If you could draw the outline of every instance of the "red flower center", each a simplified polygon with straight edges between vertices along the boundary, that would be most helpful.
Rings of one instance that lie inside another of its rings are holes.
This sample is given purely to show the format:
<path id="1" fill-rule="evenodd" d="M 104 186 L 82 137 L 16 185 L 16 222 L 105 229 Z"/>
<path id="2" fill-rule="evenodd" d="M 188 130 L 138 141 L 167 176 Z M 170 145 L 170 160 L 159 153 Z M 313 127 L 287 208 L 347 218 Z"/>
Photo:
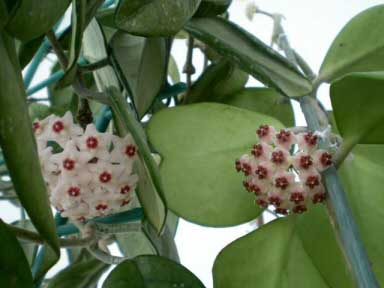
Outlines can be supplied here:
<path id="1" fill-rule="evenodd" d="M 130 203 L 130 200 L 123 200 L 121 204 L 121 208 L 122 207 Z"/>
<path id="2" fill-rule="evenodd" d="M 259 179 L 265 179 L 268 175 L 268 170 L 264 167 L 260 165 L 258 165 L 256 170 L 255 172 L 258 176 Z"/>
<path id="3" fill-rule="evenodd" d="M 323 166 L 330 166 L 332 163 L 332 155 L 330 153 L 326 152 L 322 153 L 322 154 L 320 158 L 320 161 Z"/>
<path id="4" fill-rule="evenodd" d="M 268 199 L 269 203 L 274 205 L 276 206 L 280 206 L 281 204 L 281 198 L 278 196 L 270 196 Z"/>
<path id="5" fill-rule="evenodd" d="M 59 121 L 54 122 L 53 127 L 52 125 L 52 130 L 57 133 L 60 133 L 64 128 L 64 124 L 63 122 L 59 120 Z"/>
<path id="6" fill-rule="evenodd" d="M 251 152 L 253 156 L 254 155 L 257 158 L 261 156 L 263 153 L 263 149 L 262 145 L 258 144 L 254 144 L 256 145 L 253 145 L 253 148 Z"/>
<path id="7" fill-rule="evenodd" d="M 272 162 L 276 164 L 281 164 L 285 161 L 285 157 L 283 152 L 279 150 L 277 151 L 272 152 L 271 159 Z"/>
<path id="8" fill-rule="evenodd" d="M 309 132 L 304 135 L 304 139 L 308 145 L 313 146 L 317 145 L 318 139 L 318 137 L 311 132 Z"/>
<path id="9" fill-rule="evenodd" d="M 121 194 L 127 194 L 131 191 L 131 187 L 128 185 L 126 185 L 122 187 L 120 191 Z"/>
<path id="10" fill-rule="evenodd" d="M 268 206 L 267 200 L 266 202 L 264 199 L 262 199 L 260 198 L 256 200 L 256 202 L 260 207 L 265 208 Z"/>
<path id="11" fill-rule="evenodd" d="M 291 136 L 291 132 L 283 129 L 276 135 L 277 140 L 281 143 L 285 143 L 289 142 Z"/>
<path id="12" fill-rule="evenodd" d="M 111 181 L 112 177 L 112 175 L 108 172 L 105 171 L 103 172 L 99 175 L 99 178 L 100 182 L 105 183 L 107 183 Z"/>
<path id="13" fill-rule="evenodd" d="M 265 137 L 269 132 L 269 126 L 267 125 L 262 125 L 258 128 L 256 132 L 259 138 Z"/>
<path id="14" fill-rule="evenodd" d="M 280 188 L 284 190 L 288 187 L 289 183 L 288 179 L 286 177 L 282 176 L 283 177 L 279 177 L 275 179 L 275 186 L 278 188 Z"/>
<path id="15" fill-rule="evenodd" d="M 259 186 L 255 184 L 251 183 L 250 183 L 247 181 L 243 181 L 243 185 L 248 192 L 254 192 L 256 195 L 260 195 L 261 190 Z"/>
<path id="16" fill-rule="evenodd" d="M 293 208 L 293 212 L 297 214 L 301 214 L 306 211 L 307 211 L 307 209 L 305 205 L 298 205 Z"/>
<path id="17" fill-rule="evenodd" d="M 41 126 L 42 125 L 38 122 L 34 122 L 32 126 L 34 133 L 36 133 L 36 132 Z"/>
<path id="18" fill-rule="evenodd" d="M 91 136 L 87 138 L 86 141 L 86 146 L 90 149 L 96 149 L 98 145 L 98 139 L 95 137 Z"/>
<path id="19" fill-rule="evenodd" d="M 275 212 L 279 214 L 286 215 L 288 214 L 288 210 L 284 208 L 277 208 L 276 207 Z"/>
<path id="20" fill-rule="evenodd" d="M 105 210 L 109 207 L 108 206 L 107 204 L 101 204 L 103 203 L 99 204 L 94 208 L 99 211 L 100 210 Z"/>
<path id="21" fill-rule="evenodd" d="M 308 169 L 313 163 L 313 162 L 310 156 L 308 155 L 304 155 L 306 156 L 301 156 L 300 159 L 300 167 L 305 168 L 303 169 Z"/>
<path id="22" fill-rule="evenodd" d="M 128 145 L 127 147 L 126 145 L 125 153 L 128 157 L 132 157 L 135 156 L 136 151 L 136 147 L 133 145 Z"/>
<path id="23" fill-rule="evenodd" d="M 324 202 L 326 198 L 326 194 L 322 192 L 321 193 L 317 193 L 314 195 L 313 196 L 312 201 L 314 204 L 319 203 L 320 203 Z"/>
<path id="24" fill-rule="evenodd" d="M 303 201 L 304 201 L 304 197 L 303 193 L 299 192 L 293 192 L 290 197 L 290 201 L 291 201 L 297 204 Z"/>
<path id="25" fill-rule="evenodd" d="M 68 190 L 68 194 L 71 196 L 76 197 L 80 195 L 80 188 L 78 187 L 70 187 Z"/>
<path id="26" fill-rule="evenodd" d="M 320 181 L 318 176 L 312 175 L 313 176 L 309 176 L 306 180 L 305 185 L 306 185 L 311 188 L 311 189 L 320 184 Z"/>
<path id="27" fill-rule="evenodd" d="M 69 170 L 73 170 L 75 167 L 75 161 L 69 158 L 67 158 L 63 161 L 63 165 L 64 169 Z"/>
<path id="28" fill-rule="evenodd" d="M 246 163 L 243 163 L 242 168 L 243 173 L 244 171 L 245 176 L 247 176 L 251 174 L 251 171 L 252 169 L 250 165 Z"/>

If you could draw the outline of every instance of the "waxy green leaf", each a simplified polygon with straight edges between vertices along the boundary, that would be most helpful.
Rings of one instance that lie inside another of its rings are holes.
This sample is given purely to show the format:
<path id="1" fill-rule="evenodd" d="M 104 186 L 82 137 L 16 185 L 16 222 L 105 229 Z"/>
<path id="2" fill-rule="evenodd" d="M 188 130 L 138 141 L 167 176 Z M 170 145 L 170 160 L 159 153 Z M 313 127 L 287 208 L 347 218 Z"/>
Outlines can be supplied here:
<path id="1" fill-rule="evenodd" d="M 231 63 L 224 59 L 217 63 L 210 65 L 192 86 L 187 96 L 187 103 L 208 102 L 220 102 L 225 101 L 226 97 L 242 90 L 248 80 L 248 74 L 238 69 Z"/>
<path id="2" fill-rule="evenodd" d="M 311 92 L 312 86 L 309 80 L 301 73 L 286 59 L 258 39 L 235 24 L 226 20 L 219 18 L 196 18 L 188 22 L 184 28 L 196 38 L 210 46 L 222 55 L 228 58 L 240 68 L 252 75 L 266 85 L 275 88 L 283 94 L 292 97 L 304 96 Z"/>
<path id="3" fill-rule="evenodd" d="M 2 60 L 2 65 L 0 65 L 0 145 L 16 192 L 22 204 L 29 216 L 36 229 L 48 243 L 55 252 L 56 257 L 51 264 L 52 265 L 57 261 L 59 254 L 58 242 L 54 223 L 45 184 L 42 175 L 30 118 L 29 118 L 25 92 L 21 76 L 21 71 L 19 66 L 13 41 L 4 33 L 0 33 L 0 56 Z"/>
<path id="4" fill-rule="evenodd" d="M 350 20 L 338 35 L 330 47 L 322 64 L 317 81 L 320 82 L 331 82 L 351 72 L 358 72 L 379 71 L 384 69 L 384 40 L 382 36 L 381 29 L 375 29 L 375 27 L 380 27 L 384 25 L 384 5 L 378 5 L 362 12 Z"/>
<path id="5" fill-rule="evenodd" d="M 18 2 L 19 4 L 15 7 L 13 12 L 5 27 L 8 33 L 22 41 L 28 41 L 38 37 L 49 31 L 64 14 L 68 7 L 71 1 L 69 0 L 23 0 Z"/>
<path id="6" fill-rule="evenodd" d="M 231 226 L 249 221 L 257 217 L 262 210 L 253 203 L 254 196 L 246 192 L 242 186 L 242 177 L 236 172 L 234 164 L 236 159 L 249 152 L 256 139 L 255 130 L 262 124 L 267 123 L 279 128 L 283 126 L 278 121 L 268 116 L 222 104 L 203 103 L 162 110 L 153 116 L 148 126 L 147 131 L 150 142 L 163 158 L 160 168 L 164 186 L 165 198 L 169 209 L 179 216 L 195 223 L 211 226 Z"/>
<path id="7" fill-rule="evenodd" d="M 85 29 L 86 25 L 87 7 L 87 0 L 72 0 L 72 20 L 71 25 L 72 29 L 71 36 L 71 44 L 70 46 L 68 64 L 64 76 L 60 79 L 58 83 L 58 87 L 63 87 L 71 84 L 76 75 L 77 71 L 77 62 L 80 55 L 82 44 L 83 33 Z"/>
<path id="8" fill-rule="evenodd" d="M 33 282 L 32 275 L 29 266 L 28 262 L 20 245 L 18 241 L 6 225 L 1 219 L 0 222 L 0 287 L 25 288 L 30 288 L 34 287 Z"/>
<path id="9" fill-rule="evenodd" d="M 125 261 L 119 265 L 113 270 L 104 283 L 103 288 L 119 288 L 138 287 L 142 288 L 157 287 L 174 287 L 197 288 L 204 288 L 204 286 L 199 279 L 183 266 L 165 258 L 154 256 L 139 256 L 132 260 Z"/>
<path id="10" fill-rule="evenodd" d="M 102 262 L 96 259 L 91 259 L 89 260 L 83 261 L 73 264 L 62 270 L 50 280 L 48 288 L 88 288 L 98 282 L 98 279 L 109 266 L 109 265 Z"/>
<path id="11" fill-rule="evenodd" d="M 349 286 L 328 286 L 321 274 L 312 263 L 310 258 L 303 247 L 300 239 L 295 232 L 295 217 L 288 217 L 276 220 L 239 239 L 236 240 L 223 249 L 217 257 L 214 264 L 213 271 L 214 287 L 236 288 L 240 287 L 287 288 L 304 288 L 351 287 Z"/>
<path id="12" fill-rule="evenodd" d="M 161 88 L 164 83 L 166 70 L 166 47 L 165 38 L 146 38 L 132 35 L 122 32 L 117 32 L 111 39 L 110 44 L 112 51 L 112 56 L 116 65 L 118 65 L 118 71 L 121 71 L 121 79 L 125 87 L 131 94 L 135 106 L 140 118 L 144 116 L 147 111 L 150 107 L 153 101 L 158 94 Z"/>
<path id="13" fill-rule="evenodd" d="M 370 72 L 368 73 L 355 73 L 348 75 L 343 78 L 338 80 L 331 85 L 330 91 L 334 117 L 339 131 L 345 142 L 347 142 L 352 146 L 356 144 L 380 144 L 384 143 L 384 128 L 383 124 L 384 118 L 384 99 L 383 95 L 384 85 L 384 72 Z"/>
<path id="14" fill-rule="evenodd" d="M 170 36 L 175 34 L 182 29 L 183 25 L 190 19 L 197 9 L 201 1 L 202 0 L 148 0 L 144 1 L 140 0 L 123 0 L 120 1 L 115 14 L 115 23 L 118 28 L 132 34 L 143 36 Z"/>
<path id="15" fill-rule="evenodd" d="M 266 88 L 246 88 L 239 92 L 225 98 L 222 102 L 226 104 L 235 106 L 241 108 L 268 115 L 277 119 L 287 127 L 293 127 L 295 122 L 294 117 L 293 109 L 289 99 L 288 99 L 272 89 Z"/>

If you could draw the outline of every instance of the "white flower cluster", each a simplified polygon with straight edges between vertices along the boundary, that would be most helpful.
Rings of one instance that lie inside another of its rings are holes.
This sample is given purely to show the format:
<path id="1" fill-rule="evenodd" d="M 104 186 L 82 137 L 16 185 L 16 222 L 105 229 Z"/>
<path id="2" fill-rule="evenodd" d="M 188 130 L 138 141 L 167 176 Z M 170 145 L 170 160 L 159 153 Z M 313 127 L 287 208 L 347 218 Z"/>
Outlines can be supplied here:
<path id="1" fill-rule="evenodd" d="M 282 129 L 278 133 L 272 126 L 262 125 L 257 131 L 257 135 L 259 139 L 259 144 L 255 144 L 250 155 L 246 154 L 236 161 L 236 169 L 238 172 L 242 171 L 246 177 L 243 183 L 244 187 L 250 192 L 256 193 L 256 201 L 259 206 L 265 208 L 269 205 L 273 205 L 279 214 L 298 213 L 302 213 L 306 211 L 311 202 L 314 204 L 324 201 L 326 196 L 325 190 L 321 182 L 321 177 L 320 172 L 332 165 L 332 155 L 326 151 L 318 149 L 318 136 L 311 132 L 295 135 L 291 131 Z M 294 144 L 298 146 L 297 152 L 293 153 Z"/>
<path id="2" fill-rule="evenodd" d="M 89 219 L 98 216 L 114 213 L 121 210 L 130 202 L 138 180 L 138 176 L 132 173 L 133 164 L 138 150 L 130 134 L 123 139 L 109 133 L 99 133 L 93 124 L 89 124 L 85 131 L 79 126 L 73 122 L 72 114 L 68 111 L 62 118 L 54 115 L 49 116 L 43 120 L 33 122 L 33 128 L 37 143 L 42 173 L 47 186 L 51 202 L 63 217 L 79 220 Z"/>

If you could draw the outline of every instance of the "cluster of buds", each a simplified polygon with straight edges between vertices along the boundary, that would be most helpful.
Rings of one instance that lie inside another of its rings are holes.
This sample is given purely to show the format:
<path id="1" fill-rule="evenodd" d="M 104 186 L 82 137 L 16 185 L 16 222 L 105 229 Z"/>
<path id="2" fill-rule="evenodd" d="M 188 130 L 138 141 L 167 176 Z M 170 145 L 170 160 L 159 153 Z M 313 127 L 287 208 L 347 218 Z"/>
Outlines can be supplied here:
<path id="1" fill-rule="evenodd" d="M 68 111 L 62 118 L 54 115 L 49 116 L 43 120 L 33 122 L 33 130 L 36 138 L 43 177 L 47 186 L 51 204 L 60 212 L 63 217 L 68 217 L 74 220 L 84 220 L 121 211 L 130 203 L 139 177 L 132 173 L 133 164 L 137 153 L 137 149 L 130 134 L 123 138 L 107 133 L 99 133 L 93 124 L 89 124 L 85 130 L 73 122 L 72 114 Z"/>
<path id="2" fill-rule="evenodd" d="M 324 150 L 318 149 L 318 144 L 319 136 L 311 132 L 302 133 L 295 135 L 292 131 L 283 129 L 278 132 L 271 126 L 263 125 L 256 131 L 260 143 L 253 145 L 251 155 L 246 154 L 236 161 L 236 171 L 243 172 L 246 178 L 243 183 L 246 190 L 256 195 L 256 203 L 263 208 L 273 205 L 276 213 L 282 214 L 295 213 L 299 214 L 304 212 L 308 209 L 309 205 L 319 203 L 325 201 L 326 193 L 321 181 L 321 177 L 320 173 L 332 165 L 332 158 L 331 154 Z"/>

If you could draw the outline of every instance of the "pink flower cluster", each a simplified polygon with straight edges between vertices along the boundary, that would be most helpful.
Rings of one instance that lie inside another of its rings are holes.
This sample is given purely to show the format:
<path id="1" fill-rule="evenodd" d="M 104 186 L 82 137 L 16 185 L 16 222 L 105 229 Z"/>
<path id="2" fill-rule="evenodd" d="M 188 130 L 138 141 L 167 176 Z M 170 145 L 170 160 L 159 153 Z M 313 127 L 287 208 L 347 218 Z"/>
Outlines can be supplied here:
<path id="1" fill-rule="evenodd" d="M 54 115 L 49 116 L 43 120 L 33 122 L 33 128 L 37 143 L 42 173 L 48 189 L 51 203 L 65 217 L 78 220 L 82 220 L 113 213 L 125 209 L 130 202 L 138 180 L 138 176 L 132 173 L 133 164 L 138 150 L 130 134 L 123 139 L 109 133 L 99 133 L 93 124 L 89 124 L 84 131 L 81 127 L 74 123 L 71 113 L 67 112 L 62 118 Z M 54 142 L 59 151 L 54 152 Z"/>
<path id="2" fill-rule="evenodd" d="M 324 201 L 326 197 L 326 193 L 321 181 L 321 177 L 320 172 L 332 165 L 332 158 L 331 154 L 324 150 L 318 149 L 318 143 L 319 137 L 312 132 L 302 133 L 295 135 L 292 131 L 283 129 L 278 132 L 272 126 L 262 125 L 257 131 L 257 135 L 260 143 L 253 145 L 251 155 L 246 154 L 236 161 L 236 171 L 244 173 L 245 177 L 243 184 L 246 190 L 256 195 L 256 203 L 263 208 L 274 205 L 276 213 L 287 215 L 289 213 L 303 213 L 308 209 L 309 205 L 319 203 Z"/>

